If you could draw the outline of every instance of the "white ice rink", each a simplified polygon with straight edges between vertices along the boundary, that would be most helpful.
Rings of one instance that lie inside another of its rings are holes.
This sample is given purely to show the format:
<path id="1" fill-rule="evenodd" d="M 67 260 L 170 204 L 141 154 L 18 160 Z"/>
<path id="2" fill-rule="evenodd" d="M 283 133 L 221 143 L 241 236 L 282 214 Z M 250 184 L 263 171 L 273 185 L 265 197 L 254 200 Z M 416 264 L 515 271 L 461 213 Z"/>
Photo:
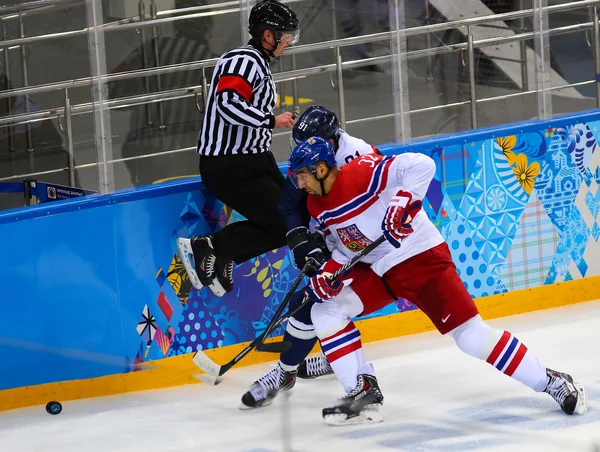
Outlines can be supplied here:
<path id="1" fill-rule="evenodd" d="M 480 361 L 462 354 L 451 340 L 434 332 L 366 345 L 365 354 L 374 364 L 385 399 L 383 424 L 355 427 L 327 427 L 322 422 L 320 409 L 341 394 L 342 388 L 333 376 L 310 381 L 299 381 L 289 397 L 281 396 L 269 407 L 252 411 L 238 411 L 239 400 L 249 384 L 266 370 L 269 364 L 232 370 L 220 385 L 211 387 L 204 384 L 65 403 L 63 414 L 49 416 L 42 406 L 0 413 L 0 452 L 103 452 L 230 451 L 234 452 L 317 451 L 337 452 L 404 451 L 600 451 L 600 301 L 490 321 L 492 325 L 512 331 L 549 367 L 570 373 L 588 389 L 588 414 L 581 416 L 566 416 L 548 395 L 535 393 Z"/>

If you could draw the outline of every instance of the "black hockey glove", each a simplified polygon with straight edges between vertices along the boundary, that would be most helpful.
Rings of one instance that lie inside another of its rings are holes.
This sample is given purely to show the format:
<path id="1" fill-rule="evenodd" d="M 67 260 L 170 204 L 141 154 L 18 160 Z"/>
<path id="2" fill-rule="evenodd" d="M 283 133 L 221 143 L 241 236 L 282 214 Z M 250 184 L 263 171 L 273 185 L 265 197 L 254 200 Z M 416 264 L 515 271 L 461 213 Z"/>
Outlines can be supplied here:
<path id="1" fill-rule="evenodd" d="M 329 259 L 324 250 L 324 243 L 315 239 L 306 227 L 298 227 L 288 232 L 286 236 L 288 245 L 292 252 L 294 257 L 294 264 L 298 269 L 302 269 L 307 262 L 310 262 L 310 267 L 306 274 L 310 277 L 315 275 L 323 264 Z"/>

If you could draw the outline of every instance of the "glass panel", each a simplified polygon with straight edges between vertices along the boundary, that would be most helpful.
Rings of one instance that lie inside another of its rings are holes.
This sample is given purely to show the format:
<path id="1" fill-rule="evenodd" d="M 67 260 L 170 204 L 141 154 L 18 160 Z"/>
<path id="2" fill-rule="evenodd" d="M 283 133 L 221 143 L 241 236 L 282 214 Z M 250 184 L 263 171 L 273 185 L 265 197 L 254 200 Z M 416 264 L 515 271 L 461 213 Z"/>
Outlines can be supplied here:
<path id="1" fill-rule="evenodd" d="M 89 116 L 73 116 L 72 128 L 74 132 L 71 148 L 66 133 L 67 128 L 64 116 L 65 92 L 63 87 L 45 87 L 28 94 L 18 91 L 25 88 L 89 77 L 90 67 L 86 28 L 86 7 L 83 1 L 62 1 L 41 7 L 16 6 L 20 1 L 4 2 L 0 24 L 0 46 L 5 40 L 8 47 L 0 47 L 0 95 L 4 95 L 0 102 L 0 139 L 0 183 L 22 181 L 26 179 L 87 188 L 95 191 L 99 188 L 97 178 L 93 175 L 83 178 L 80 170 L 69 171 L 69 148 L 73 149 L 73 163 L 77 165 L 97 162 L 93 138 L 94 128 Z M 23 193 L 0 193 L 0 209 L 23 206 L 35 200 L 26 200 Z M 69 96 L 71 104 L 90 104 L 90 88 L 83 82 L 82 86 L 69 88 Z M 16 115 L 21 115 L 20 123 L 7 124 L 5 120 Z M 39 39 L 22 46 L 19 41 L 22 37 Z M 31 114 L 39 114 L 43 117 L 26 119 Z M 17 91 L 10 93 L 5 92 L 12 89 Z M 67 37 L 60 34 L 70 32 Z M 0 191 L 7 187 L 0 185 Z"/>
<path id="2" fill-rule="evenodd" d="M 593 9 L 580 8 L 575 10 L 552 13 L 548 15 L 551 32 L 550 43 L 551 84 L 553 88 L 566 85 L 576 85 L 552 91 L 552 105 L 554 114 L 573 112 L 596 108 L 596 94 L 594 48 L 595 37 L 592 26 L 593 16 Z M 558 31 L 570 29 L 575 29 L 575 31 L 566 33 Z M 576 30 L 579 26 L 585 26 L 586 30 Z"/>
<path id="3" fill-rule="evenodd" d="M 112 103 L 111 120 L 114 155 L 115 187 L 120 188 L 148 184 L 167 178 L 198 174 L 198 161 L 195 148 L 203 116 L 203 69 L 186 66 L 178 70 L 156 75 L 111 81 L 108 85 Z M 238 46 L 241 41 L 239 8 L 230 2 L 198 0 L 167 0 L 145 1 L 115 0 L 110 2 L 105 14 L 106 34 L 106 54 L 108 70 L 112 74 L 217 58 L 228 49 Z M 121 23 L 137 16 L 142 12 L 146 21 L 159 21 L 153 25 L 137 27 Z M 207 84 L 212 74 L 212 67 L 204 70 Z M 148 158 L 167 151 L 180 151 Z M 157 103 L 157 97 L 169 98 Z M 140 104 L 153 98 L 154 103 Z"/>
<path id="4" fill-rule="evenodd" d="M 363 121 L 365 119 L 393 113 L 392 81 L 388 35 L 382 35 L 377 43 L 351 45 L 339 49 L 343 65 L 342 78 L 343 90 L 340 91 L 338 77 L 335 68 L 338 54 L 336 48 L 295 54 L 295 59 L 290 55 L 284 56 L 279 65 L 274 65 L 274 72 L 328 65 L 333 69 L 325 73 L 298 79 L 295 88 L 293 82 L 278 83 L 280 98 L 287 100 L 285 107 L 289 110 L 295 107 L 302 111 L 311 104 L 321 105 L 335 112 L 349 134 L 357 136 L 374 145 L 394 141 L 393 119 Z M 339 38 L 345 38 L 389 31 L 387 0 L 362 1 L 342 0 L 331 0 L 318 3 L 312 2 L 298 2 L 291 5 L 298 15 L 301 29 L 299 46 Z M 289 153 L 289 133 L 274 136 L 273 151 L 278 161 L 286 160 Z M 384 62 L 369 59 L 383 56 Z M 298 101 L 294 104 L 294 93 L 298 94 Z"/>
<path id="5" fill-rule="evenodd" d="M 477 104 L 477 121 L 473 121 L 470 102 L 472 96 L 470 80 L 474 79 L 475 98 L 479 99 L 518 94 L 523 90 L 523 79 L 527 80 L 522 55 L 533 52 L 516 41 L 490 44 L 484 40 L 510 37 L 522 32 L 526 22 L 520 19 L 512 20 L 493 20 L 488 23 L 450 29 L 439 29 L 431 33 L 416 33 L 411 28 L 473 18 L 478 18 L 531 8 L 529 1 L 487 0 L 467 0 L 459 2 L 449 2 L 442 0 L 428 0 L 424 2 L 405 2 L 405 9 L 408 32 L 409 83 L 412 115 L 412 138 L 471 129 L 474 125 L 481 127 L 531 118 L 526 106 L 531 104 L 532 96 L 499 99 L 495 101 L 485 101 Z M 468 33 L 473 37 L 473 74 L 470 73 L 470 54 L 468 50 Z M 531 40 L 523 45 L 531 47 Z"/>

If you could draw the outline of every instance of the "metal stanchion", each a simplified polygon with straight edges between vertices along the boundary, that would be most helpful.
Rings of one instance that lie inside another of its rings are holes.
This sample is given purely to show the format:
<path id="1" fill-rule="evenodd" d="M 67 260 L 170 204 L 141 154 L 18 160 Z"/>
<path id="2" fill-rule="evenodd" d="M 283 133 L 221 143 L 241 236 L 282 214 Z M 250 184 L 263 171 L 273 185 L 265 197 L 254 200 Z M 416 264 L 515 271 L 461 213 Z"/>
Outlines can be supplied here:
<path id="1" fill-rule="evenodd" d="M 340 125 L 344 130 L 346 127 L 345 100 L 344 94 L 343 73 L 342 56 L 341 56 L 339 47 L 336 47 L 337 51 L 336 62 L 337 84 L 338 105 Z"/>
<path id="2" fill-rule="evenodd" d="M 522 91 L 527 92 L 529 84 L 528 81 L 528 74 L 527 51 L 527 46 L 525 40 L 519 41 L 520 49 L 521 70 L 522 82 Z M 525 18 L 521 17 L 520 20 L 520 32 L 523 33 L 525 32 Z M 523 11 L 524 7 L 523 0 L 519 0 L 519 9 Z"/>
<path id="3" fill-rule="evenodd" d="M 428 55 L 427 58 L 426 68 L 427 78 L 428 82 L 433 80 L 433 57 L 430 55 Z M 430 25 L 430 13 L 431 9 L 429 0 L 426 0 L 425 5 L 425 25 Z M 426 33 L 426 44 L 428 49 L 432 47 L 431 37 L 431 33 Z"/>
<path id="4" fill-rule="evenodd" d="M 68 88 L 65 88 L 64 93 L 64 104 L 65 130 L 66 140 L 68 155 L 68 168 L 69 176 L 68 174 L 69 182 L 69 186 L 75 186 L 75 173 L 73 135 L 72 121 L 71 106 L 69 95 Z"/>
<path id="5" fill-rule="evenodd" d="M 474 47 L 473 40 L 473 36 L 471 31 L 471 27 L 469 25 L 468 30 L 467 41 L 468 59 L 469 83 L 470 98 L 470 102 L 471 120 L 472 128 L 474 129 L 478 128 L 477 113 L 475 75 Z"/>
<path id="6" fill-rule="evenodd" d="M 593 23 L 594 45 L 595 74 L 596 88 L 596 99 L 597 107 L 600 107 L 600 27 L 598 13 L 598 9 L 595 5 L 593 8 Z"/>
<path id="7" fill-rule="evenodd" d="M 10 69 L 9 48 L 4 46 L 3 50 L 4 72 L 8 82 L 10 80 Z M 9 148 L 12 152 L 14 146 L 13 139 L 13 128 L 10 124 L 8 127 L 7 125 L 8 140 L 8 144 Z M 8 40 L 8 33 L 6 28 L 6 24 L 4 20 L 0 19 L 2 26 L 2 36 L 3 40 Z M 7 114 L 10 114 L 11 105 L 10 98 L 6 98 L 2 101 L 6 103 Z"/>
<path id="8" fill-rule="evenodd" d="M 284 110 L 287 106 L 286 99 L 286 92 L 285 88 L 286 82 L 281 82 L 283 83 L 280 83 L 278 91 L 280 100 L 279 105 L 280 109 Z M 280 58 L 277 65 L 278 67 L 278 72 L 284 72 L 284 67 L 283 60 Z"/>
<path id="9" fill-rule="evenodd" d="M 146 69 L 148 66 L 148 60 L 145 43 L 146 43 L 146 36 L 145 27 L 140 27 L 139 31 L 140 33 L 141 47 L 141 51 L 142 69 Z M 145 21 L 145 5 L 143 0 L 139 0 L 138 5 L 138 12 L 140 21 Z M 145 105 L 146 117 L 147 125 L 152 126 L 153 124 L 152 116 L 151 105 L 147 104 L 149 105 Z M 148 78 L 143 76 L 143 84 L 145 93 L 148 94 L 149 90 Z"/>
<path id="10" fill-rule="evenodd" d="M 299 112 L 299 108 L 300 110 L 299 104 L 300 104 L 299 100 L 298 87 L 297 81 L 295 78 L 292 82 L 293 96 L 293 110 L 297 115 Z M 294 53 L 292 56 L 292 70 L 296 70 L 297 69 L 297 65 L 296 56 Z"/>
<path id="11" fill-rule="evenodd" d="M 332 35 L 333 33 L 332 39 L 338 39 L 337 34 L 337 20 L 336 7 L 335 0 L 331 0 L 332 22 Z M 335 62 L 339 53 L 339 48 L 333 48 L 333 56 Z M 332 78 L 331 73 L 329 76 L 330 82 L 331 87 L 336 90 L 336 86 Z"/>
<path id="12" fill-rule="evenodd" d="M 159 52 L 158 31 L 156 26 L 152 27 L 154 57 L 155 63 L 155 68 L 160 66 Z M 163 106 L 162 102 L 157 102 L 158 122 L 158 126 L 161 128 L 165 128 L 164 116 L 163 111 Z M 157 19 L 157 9 L 156 0 L 151 0 L 150 11 L 151 19 Z M 162 87 L 161 78 L 160 74 L 156 74 L 157 91 L 162 91 Z"/>
<path id="13" fill-rule="evenodd" d="M 21 55 L 22 75 L 23 83 L 23 87 L 29 87 L 27 60 L 27 49 L 25 45 L 20 46 Z M 26 141 L 27 151 L 31 153 L 33 150 L 33 146 L 31 128 L 31 126 L 28 122 L 26 125 Z M 20 37 L 25 39 L 25 29 L 22 14 L 20 11 L 19 16 L 19 29 Z M 28 113 L 30 112 L 29 107 L 29 96 L 25 94 L 25 112 Z M 33 157 L 30 153 L 30 160 Z"/>

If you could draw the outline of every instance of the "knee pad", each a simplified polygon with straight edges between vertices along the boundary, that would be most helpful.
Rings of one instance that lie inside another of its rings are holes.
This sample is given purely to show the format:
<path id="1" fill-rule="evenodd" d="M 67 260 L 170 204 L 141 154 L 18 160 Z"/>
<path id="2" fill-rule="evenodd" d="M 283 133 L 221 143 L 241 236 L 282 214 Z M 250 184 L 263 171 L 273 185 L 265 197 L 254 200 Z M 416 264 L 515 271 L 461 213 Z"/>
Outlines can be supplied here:
<path id="1" fill-rule="evenodd" d="M 488 356 L 483 356 L 487 343 L 496 343 L 500 336 L 499 332 L 483 321 L 480 315 L 476 315 L 464 323 L 448 333 L 453 338 L 460 349 L 467 354 L 474 357 L 485 360 Z"/>
<path id="2" fill-rule="evenodd" d="M 321 338 L 328 337 L 344 328 L 350 321 L 353 318 L 362 313 L 364 308 L 361 300 L 350 286 L 346 286 L 335 298 L 323 303 L 316 303 L 312 306 L 311 313 L 311 318 L 318 337 Z"/>

